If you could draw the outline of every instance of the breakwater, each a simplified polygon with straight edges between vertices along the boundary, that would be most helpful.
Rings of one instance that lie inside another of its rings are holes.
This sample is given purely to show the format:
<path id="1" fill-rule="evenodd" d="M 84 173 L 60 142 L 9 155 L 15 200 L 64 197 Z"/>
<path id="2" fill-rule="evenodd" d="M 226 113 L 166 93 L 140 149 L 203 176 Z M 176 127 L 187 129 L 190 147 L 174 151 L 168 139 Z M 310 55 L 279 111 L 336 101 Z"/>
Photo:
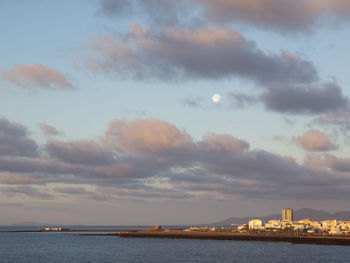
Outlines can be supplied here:
<path id="1" fill-rule="evenodd" d="M 127 232 L 120 232 L 116 234 L 119 236 L 125 238 L 160 238 L 183 239 L 196 239 L 219 240 L 247 241 L 281 242 L 287 242 L 297 244 L 306 244 L 329 245 L 335 245 L 350 246 L 350 237 L 336 236 L 332 236 L 328 235 L 324 236 L 314 236 L 310 235 L 306 236 L 298 236 L 281 234 L 269 235 L 256 234 L 246 233 L 222 232 L 195 232 L 173 231 L 159 231 L 139 230 L 141 231 Z"/>

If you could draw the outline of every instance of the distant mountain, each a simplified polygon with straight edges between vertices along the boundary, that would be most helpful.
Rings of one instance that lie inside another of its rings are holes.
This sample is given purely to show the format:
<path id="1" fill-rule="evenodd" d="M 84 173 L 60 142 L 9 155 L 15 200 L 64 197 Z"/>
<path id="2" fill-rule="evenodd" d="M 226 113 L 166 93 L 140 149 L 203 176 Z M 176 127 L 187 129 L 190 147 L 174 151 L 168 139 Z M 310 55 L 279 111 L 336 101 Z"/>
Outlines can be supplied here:
<path id="1" fill-rule="evenodd" d="M 303 208 L 301 209 L 293 210 L 294 214 L 294 220 L 299 220 L 303 219 L 308 218 L 312 220 L 320 221 L 329 219 L 333 219 L 346 221 L 350 221 L 350 211 L 345 211 L 334 213 L 329 213 L 325 211 L 312 209 L 308 208 Z M 254 218 L 258 218 L 265 222 L 269 220 L 276 219 L 281 219 L 281 214 L 279 213 L 280 214 L 275 214 L 267 216 L 261 217 L 262 216 L 246 217 L 233 217 L 226 219 L 222 221 L 211 224 L 212 225 L 223 225 L 238 224 L 242 224 L 247 223 L 250 219 Z"/>
<path id="2" fill-rule="evenodd" d="M 271 215 L 263 217 L 256 216 L 252 217 L 233 217 L 226 219 L 225 220 L 213 223 L 211 225 L 222 225 L 239 224 L 244 224 L 246 223 L 253 218 L 258 218 L 265 222 L 272 219 L 280 219 L 281 215 L 277 214 L 273 214 L 275 215 Z"/>

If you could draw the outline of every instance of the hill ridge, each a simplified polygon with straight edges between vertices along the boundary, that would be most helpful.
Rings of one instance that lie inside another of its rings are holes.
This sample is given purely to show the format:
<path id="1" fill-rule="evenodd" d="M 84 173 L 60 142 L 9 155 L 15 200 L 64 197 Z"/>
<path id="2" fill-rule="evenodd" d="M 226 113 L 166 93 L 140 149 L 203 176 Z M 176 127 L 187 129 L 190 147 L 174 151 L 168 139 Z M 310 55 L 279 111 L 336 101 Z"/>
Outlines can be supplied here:
<path id="1" fill-rule="evenodd" d="M 320 221 L 329 219 L 331 220 L 335 219 L 337 220 L 350 221 L 350 211 L 341 211 L 333 213 L 325 212 L 327 211 L 313 209 L 309 208 L 303 208 L 299 209 L 293 210 L 294 216 L 294 220 L 299 220 L 307 218 L 311 220 Z M 281 219 L 281 213 L 277 214 L 273 214 L 266 216 L 239 217 L 231 217 L 221 221 L 213 223 L 212 225 L 220 225 L 241 224 L 248 223 L 249 220 L 253 218 L 258 218 L 265 222 L 269 220 L 276 219 Z"/>

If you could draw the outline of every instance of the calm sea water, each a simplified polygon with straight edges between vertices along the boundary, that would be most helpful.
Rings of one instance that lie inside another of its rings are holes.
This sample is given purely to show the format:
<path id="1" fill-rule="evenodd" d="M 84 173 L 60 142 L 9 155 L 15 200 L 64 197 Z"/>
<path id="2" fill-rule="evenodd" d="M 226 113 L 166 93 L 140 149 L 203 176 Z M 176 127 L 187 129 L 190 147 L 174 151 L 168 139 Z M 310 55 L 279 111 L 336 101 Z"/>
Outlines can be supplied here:
<path id="1" fill-rule="evenodd" d="M 0 263 L 39 263 L 92 262 L 148 262 L 152 263 L 163 262 L 257 262 L 309 262 L 350 262 L 350 247 L 309 245 L 295 245 L 287 243 L 252 242 L 201 240 L 154 239 L 121 238 L 116 236 L 81 236 L 75 233 L 0 233 Z M 0 231 L 5 229 L 0 227 Z"/>

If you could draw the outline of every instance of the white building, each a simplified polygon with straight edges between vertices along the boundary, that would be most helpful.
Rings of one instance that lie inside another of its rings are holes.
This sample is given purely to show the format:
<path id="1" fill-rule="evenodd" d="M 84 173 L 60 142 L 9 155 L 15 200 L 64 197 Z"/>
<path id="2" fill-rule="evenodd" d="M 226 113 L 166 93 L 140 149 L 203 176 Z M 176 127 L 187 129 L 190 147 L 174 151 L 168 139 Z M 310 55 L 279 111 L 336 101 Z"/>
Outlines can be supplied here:
<path id="1" fill-rule="evenodd" d="M 338 224 L 340 228 L 342 231 L 346 231 L 350 230 L 350 221 L 340 221 L 342 222 L 338 222 L 340 223 Z"/>
<path id="2" fill-rule="evenodd" d="M 240 231 L 247 230 L 248 229 L 248 225 L 246 224 L 241 224 L 237 226 L 237 229 Z"/>
<path id="3" fill-rule="evenodd" d="M 44 231 L 62 231 L 62 228 L 60 227 L 48 227 L 44 228 Z"/>
<path id="4" fill-rule="evenodd" d="M 281 221 L 279 220 L 270 220 L 265 223 L 265 228 L 270 229 L 277 229 L 281 227 Z"/>
<path id="5" fill-rule="evenodd" d="M 325 231 L 328 231 L 332 229 L 330 228 L 334 228 L 337 227 L 337 220 L 324 220 L 326 221 L 322 221 L 321 224 L 321 229 Z"/>
<path id="6" fill-rule="evenodd" d="M 301 222 L 293 222 L 291 225 L 293 229 L 293 230 L 298 231 L 302 231 L 306 229 L 307 227 L 308 226 Z"/>
<path id="7" fill-rule="evenodd" d="M 251 229 L 263 229 L 263 225 L 262 220 L 258 219 L 253 219 L 251 220 L 250 220 L 248 224 L 250 230 Z"/>

